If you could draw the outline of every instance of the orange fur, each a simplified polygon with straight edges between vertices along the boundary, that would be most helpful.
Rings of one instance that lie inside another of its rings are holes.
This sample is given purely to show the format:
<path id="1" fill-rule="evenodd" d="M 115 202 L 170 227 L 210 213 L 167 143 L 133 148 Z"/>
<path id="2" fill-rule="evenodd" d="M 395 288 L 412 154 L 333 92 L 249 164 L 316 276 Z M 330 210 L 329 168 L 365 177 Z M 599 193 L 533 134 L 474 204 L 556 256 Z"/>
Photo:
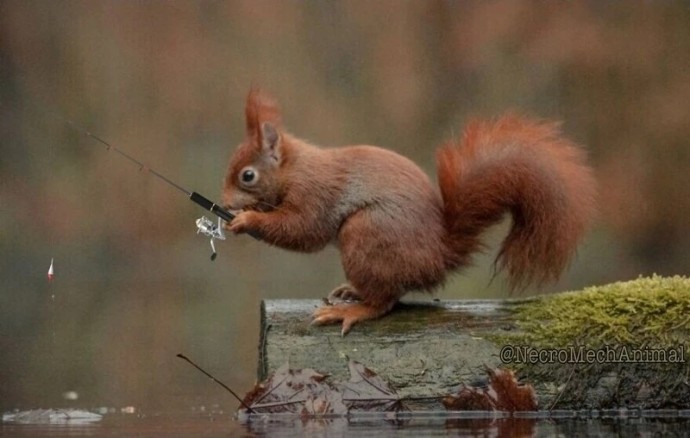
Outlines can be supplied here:
<path id="1" fill-rule="evenodd" d="M 584 151 L 560 135 L 559 124 L 535 121 L 510 114 L 494 122 L 473 121 L 468 125 L 459 144 L 450 144 L 437 151 L 438 178 L 445 207 L 445 223 L 449 233 L 452 256 L 449 260 L 449 268 L 465 266 L 470 262 L 470 256 L 481 248 L 480 237 L 483 231 L 500 220 L 507 211 L 512 215 L 512 227 L 502 246 L 496 261 L 499 269 L 506 268 L 513 288 L 556 280 L 566 266 L 594 213 L 595 184 L 590 168 L 586 165 Z"/>
<path id="2" fill-rule="evenodd" d="M 447 273 L 470 264 L 472 255 L 482 248 L 480 237 L 484 230 L 499 221 L 506 212 L 512 214 L 513 225 L 503 244 L 497 260 L 498 267 L 507 269 L 513 288 L 557 279 L 569 260 L 592 217 L 594 208 L 594 181 L 582 150 L 561 136 L 557 124 L 536 121 L 512 115 L 490 122 L 475 121 L 468 125 L 460 142 L 447 144 L 437 152 L 440 195 L 426 175 L 411 161 L 391 151 L 372 146 L 352 146 L 330 149 L 313 146 L 285 132 L 280 124 L 280 114 L 274 102 L 256 89 L 251 89 L 247 100 L 246 113 L 247 137 L 231 158 L 226 176 L 223 197 L 227 209 L 242 210 L 228 228 L 235 233 L 251 231 L 261 234 L 266 242 L 287 249 L 306 252 L 318 251 L 332 242 L 339 247 L 346 276 L 359 303 L 324 307 L 316 310 L 314 322 L 318 324 L 342 322 L 344 334 L 356 322 L 384 315 L 409 290 L 431 290 L 443 282 Z M 240 179 L 248 167 L 259 176 L 249 187 Z"/>

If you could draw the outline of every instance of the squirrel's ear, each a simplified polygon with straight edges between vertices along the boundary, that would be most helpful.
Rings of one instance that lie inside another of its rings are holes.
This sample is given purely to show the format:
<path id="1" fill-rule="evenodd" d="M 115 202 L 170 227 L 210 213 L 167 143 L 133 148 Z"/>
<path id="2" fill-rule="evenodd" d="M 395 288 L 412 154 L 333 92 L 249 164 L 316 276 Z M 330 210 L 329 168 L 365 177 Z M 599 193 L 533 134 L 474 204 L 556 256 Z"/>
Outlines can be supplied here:
<path id="1" fill-rule="evenodd" d="M 254 135 L 258 133 L 259 122 L 258 118 L 259 114 L 258 108 L 259 104 L 259 90 L 256 88 L 252 88 L 248 94 L 245 108 L 246 128 L 247 135 L 250 136 Z"/>
<path id="2" fill-rule="evenodd" d="M 280 121 L 280 112 L 275 102 L 258 88 L 252 87 L 249 92 L 246 103 L 245 111 L 247 135 L 260 140 L 262 135 L 262 122 L 270 122 L 275 126 L 279 125 Z"/>
<path id="3" fill-rule="evenodd" d="M 280 162 L 280 150 L 279 146 L 280 140 L 280 134 L 274 125 L 269 122 L 263 122 L 261 125 L 261 131 L 260 135 L 262 152 L 277 162 Z"/>

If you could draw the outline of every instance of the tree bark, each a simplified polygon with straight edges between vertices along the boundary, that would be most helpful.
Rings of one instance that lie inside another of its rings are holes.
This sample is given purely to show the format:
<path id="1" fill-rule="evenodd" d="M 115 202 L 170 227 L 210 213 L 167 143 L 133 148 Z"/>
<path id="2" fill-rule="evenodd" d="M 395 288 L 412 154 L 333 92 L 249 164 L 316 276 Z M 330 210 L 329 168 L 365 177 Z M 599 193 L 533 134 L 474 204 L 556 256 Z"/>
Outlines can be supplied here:
<path id="1" fill-rule="evenodd" d="M 624 363 L 612 362 L 566 363 L 538 361 L 533 365 L 515 366 L 516 350 L 508 339 L 519 339 L 522 334 L 514 310 L 519 306 L 542 306 L 544 301 L 538 297 L 518 300 L 423 301 L 399 303 L 391 314 L 377 320 L 358 324 L 344 337 L 340 335 L 340 326 L 310 326 L 311 314 L 322 302 L 318 300 L 267 300 L 262 302 L 260 347 L 258 375 L 261 381 L 286 362 L 293 368 L 312 368 L 341 382 L 349 380 L 348 359 L 357 360 L 391 383 L 400 396 L 429 399 L 407 403 L 413 409 L 430 410 L 443 409 L 439 399 L 433 397 L 455 394 L 462 385 L 487 385 L 487 368 L 505 367 L 516 369 L 521 382 L 531 384 L 536 391 L 540 410 L 561 409 L 571 410 L 628 408 L 657 409 L 661 408 L 690 409 L 690 371 L 687 346 L 678 348 L 682 361 L 664 361 L 660 363 Z M 502 360 L 501 351 L 505 348 L 513 348 L 513 361 Z"/>
<path id="2" fill-rule="evenodd" d="M 263 380 L 279 366 L 289 362 L 291 368 L 311 368 L 327 374 L 340 381 L 348 380 L 348 358 L 358 361 L 389 381 L 401 396 L 423 397 L 455 393 L 461 383 L 474 384 L 486 381 L 486 367 L 494 368 L 501 365 L 499 354 L 500 347 L 488 339 L 487 335 L 501 334 L 516 329 L 509 309 L 521 300 L 434 301 L 398 304 L 392 313 L 379 320 L 358 324 L 344 337 L 340 335 L 340 326 L 310 326 L 311 312 L 323 303 L 317 300 L 267 300 L 262 303 L 261 330 L 258 379 Z M 430 400 L 420 404 L 426 408 L 441 408 L 439 401 Z"/>

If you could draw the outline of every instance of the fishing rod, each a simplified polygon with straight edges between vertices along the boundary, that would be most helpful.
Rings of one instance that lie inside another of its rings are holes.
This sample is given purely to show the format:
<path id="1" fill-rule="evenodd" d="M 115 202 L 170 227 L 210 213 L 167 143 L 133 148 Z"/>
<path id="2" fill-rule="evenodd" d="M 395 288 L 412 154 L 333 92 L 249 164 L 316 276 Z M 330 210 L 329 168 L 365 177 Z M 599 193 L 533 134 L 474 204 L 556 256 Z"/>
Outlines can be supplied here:
<path id="1" fill-rule="evenodd" d="M 91 138 L 105 146 L 107 151 L 112 151 L 118 154 L 132 163 L 138 166 L 140 171 L 146 171 L 164 182 L 168 185 L 183 193 L 192 201 L 206 210 L 214 214 L 218 217 L 218 222 L 216 225 L 209 219 L 204 216 L 196 220 L 197 234 L 201 233 L 210 238 L 210 243 L 212 250 L 211 260 L 215 260 L 217 254 L 215 249 L 214 240 L 225 240 L 225 236 L 222 228 L 221 220 L 228 222 L 232 221 L 236 215 L 224 209 L 212 201 L 197 192 L 191 191 L 183 187 L 154 169 L 122 150 L 86 129 L 77 125 L 70 120 L 60 117 L 64 121 L 73 129 L 79 133 Z M 257 233 L 251 231 L 247 234 L 258 240 L 262 237 Z"/>

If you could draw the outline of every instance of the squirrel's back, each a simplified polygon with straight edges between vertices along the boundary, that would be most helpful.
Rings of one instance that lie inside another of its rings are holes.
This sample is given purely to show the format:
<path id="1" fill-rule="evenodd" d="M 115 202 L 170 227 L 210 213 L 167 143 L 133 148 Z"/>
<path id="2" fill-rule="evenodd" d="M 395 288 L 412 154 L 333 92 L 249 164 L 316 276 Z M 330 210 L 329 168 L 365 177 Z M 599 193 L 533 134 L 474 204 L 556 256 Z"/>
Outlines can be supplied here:
<path id="1" fill-rule="evenodd" d="M 329 149 L 328 150 L 342 169 L 343 177 L 343 195 L 340 202 L 342 208 L 357 209 L 365 207 L 384 209 L 393 217 L 404 223 L 406 216 L 421 221 L 424 216 L 441 214 L 442 201 L 437 189 L 433 186 L 428 176 L 413 162 L 407 158 L 392 151 L 375 146 L 361 145 Z"/>

